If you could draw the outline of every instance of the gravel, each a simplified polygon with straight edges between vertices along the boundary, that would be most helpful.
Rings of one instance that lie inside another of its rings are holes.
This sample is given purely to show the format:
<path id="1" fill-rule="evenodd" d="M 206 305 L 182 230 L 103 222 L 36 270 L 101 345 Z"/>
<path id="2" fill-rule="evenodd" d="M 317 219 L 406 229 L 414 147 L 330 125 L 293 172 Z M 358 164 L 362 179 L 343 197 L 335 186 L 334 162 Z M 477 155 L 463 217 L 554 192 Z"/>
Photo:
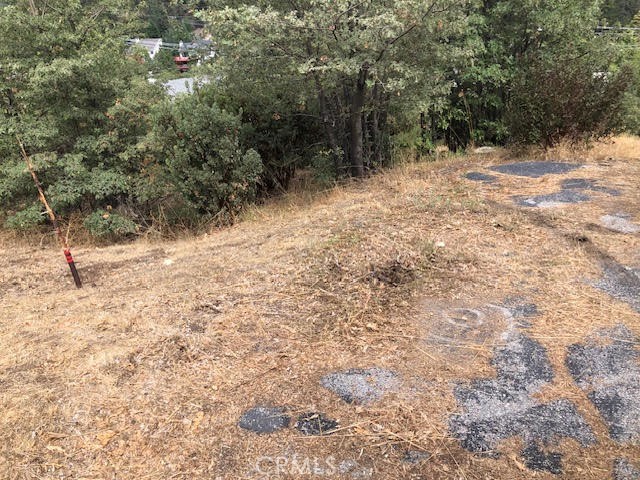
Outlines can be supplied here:
<path id="1" fill-rule="evenodd" d="M 565 398 L 542 404 L 531 396 L 553 379 L 553 371 L 544 348 L 534 340 L 518 332 L 512 332 L 503 347 L 497 348 L 492 362 L 497 372 L 497 379 L 482 379 L 471 382 L 470 386 L 459 385 L 454 392 L 455 397 L 464 412 L 451 415 L 449 425 L 452 435 L 459 440 L 465 449 L 478 453 L 493 454 L 500 441 L 515 436 L 521 436 L 527 445 L 536 442 L 547 443 L 564 437 L 573 439 L 585 446 L 595 443 L 595 438 L 590 428 L 571 402 Z"/>
<path id="2" fill-rule="evenodd" d="M 335 393 L 343 400 L 348 403 L 359 404 L 369 404 L 379 400 L 387 392 L 397 390 L 400 385 L 400 381 L 397 374 L 392 371 L 376 367 L 367 369 L 351 369 L 332 373 L 325 376 L 321 379 L 321 385 Z"/>
<path id="3" fill-rule="evenodd" d="M 549 194 L 538 195 L 531 197 L 514 196 L 513 198 L 516 203 L 521 206 L 528 207 L 546 208 L 555 207 L 565 204 L 575 204 L 588 201 L 592 198 L 578 190 L 561 190 L 561 191 Z"/>
<path id="4" fill-rule="evenodd" d="M 577 164 L 558 162 L 550 162 L 530 161 L 528 162 L 523 162 L 501 165 L 490 167 L 491 170 L 501 173 L 512 175 L 536 178 L 549 174 L 564 174 L 582 167 L 582 164 Z"/>
<path id="5" fill-rule="evenodd" d="M 621 443 L 636 442 L 640 439 L 640 353 L 634 348 L 637 340 L 626 326 L 618 325 L 615 329 L 598 334 L 584 344 L 574 344 L 569 346 L 566 361 L 567 368 L 580 388 L 587 392 L 588 397 L 608 425 L 611 438 Z M 603 340 L 609 344 L 602 345 Z"/>
<path id="6" fill-rule="evenodd" d="M 327 435 L 335 431 L 338 426 L 338 421 L 327 418 L 323 414 L 315 412 L 308 412 L 299 416 L 295 426 L 295 428 L 303 434 L 316 436 L 323 435 Z"/>
<path id="7" fill-rule="evenodd" d="M 281 407 L 274 407 L 256 406 L 246 411 L 241 417 L 238 424 L 240 428 L 258 433 L 272 433 L 278 430 L 288 428 L 290 423 L 290 417 L 285 414 L 285 409 Z"/>
<path id="8" fill-rule="evenodd" d="M 610 260 L 603 264 L 603 278 L 592 285 L 619 300 L 627 303 L 635 310 L 640 313 L 640 270 L 630 268 Z"/>
<path id="9" fill-rule="evenodd" d="M 640 231 L 640 225 L 632 223 L 626 215 L 607 215 L 601 216 L 600 220 L 602 225 L 606 228 L 620 233 L 630 234 L 639 233 Z"/>
<path id="10" fill-rule="evenodd" d="M 475 181 L 479 181 L 487 183 L 493 183 L 497 180 L 496 176 L 483 173 L 479 172 L 469 172 L 463 176 L 469 180 Z"/>

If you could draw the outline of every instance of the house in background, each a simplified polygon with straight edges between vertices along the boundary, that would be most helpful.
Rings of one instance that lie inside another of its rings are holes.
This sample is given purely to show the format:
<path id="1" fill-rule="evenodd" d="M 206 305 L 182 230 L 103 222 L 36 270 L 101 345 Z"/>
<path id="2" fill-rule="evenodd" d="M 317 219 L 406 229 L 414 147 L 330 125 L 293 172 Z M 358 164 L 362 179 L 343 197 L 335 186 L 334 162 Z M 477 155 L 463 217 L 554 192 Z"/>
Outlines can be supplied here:
<path id="1" fill-rule="evenodd" d="M 162 38 L 136 38 L 127 40 L 127 45 L 133 46 L 135 45 L 140 46 L 146 49 L 150 57 L 152 60 L 162 47 L 163 43 Z"/>
<path id="2" fill-rule="evenodd" d="M 210 80 L 206 77 L 197 79 L 192 77 L 184 77 L 182 78 L 176 79 L 168 81 L 162 84 L 168 95 L 175 98 L 176 96 L 184 94 L 192 94 L 197 86 L 201 86 L 210 83 Z"/>
<path id="3" fill-rule="evenodd" d="M 174 61 L 178 70 L 183 73 L 190 69 L 190 63 L 195 63 L 198 65 L 212 60 L 216 54 L 213 42 L 209 39 L 199 39 L 189 42 L 183 42 L 175 43 L 163 42 L 162 38 L 136 38 L 126 40 L 127 46 L 138 46 L 144 48 L 148 52 L 149 58 L 153 60 L 154 58 L 161 49 L 177 52 L 177 56 L 174 56 Z"/>
<path id="4" fill-rule="evenodd" d="M 181 57 L 187 57 L 196 59 L 198 65 L 211 60 L 215 57 L 216 53 L 213 43 L 210 39 L 197 39 L 194 41 L 186 43 L 180 40 L 178 49 Z"/>

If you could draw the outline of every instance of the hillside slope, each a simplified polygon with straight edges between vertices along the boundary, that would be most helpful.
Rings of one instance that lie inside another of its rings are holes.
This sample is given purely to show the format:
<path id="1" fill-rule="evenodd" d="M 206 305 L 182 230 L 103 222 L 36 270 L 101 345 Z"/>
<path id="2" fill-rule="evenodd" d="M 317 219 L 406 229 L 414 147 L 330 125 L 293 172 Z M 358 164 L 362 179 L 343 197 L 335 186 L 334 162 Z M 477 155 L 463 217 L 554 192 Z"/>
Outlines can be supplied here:
<path id="1" fill-rule="evenodd" d="M 237 226 L 193 240 L 74 249 L 86 287 L 75 291 L 56 250 L 4 244 L 0 252 L 0 478 L 144 479 L 337 478 L 418 479 L 639 478 L 640 438 L 640 305 L 640 232 L 640 158 L 615 149 L 640 147 L 638 140 L 626 138 L 566 161 L 571 166 L 535 177 L 510 174 L 490 168 L 511 162 L 506 153 L 403 166 L 360 183 L 338 188 L 302 205 L 286 200 L 250 211 Z M 246 428 L 262 428 L 273 433 L 256 433 Z"/>

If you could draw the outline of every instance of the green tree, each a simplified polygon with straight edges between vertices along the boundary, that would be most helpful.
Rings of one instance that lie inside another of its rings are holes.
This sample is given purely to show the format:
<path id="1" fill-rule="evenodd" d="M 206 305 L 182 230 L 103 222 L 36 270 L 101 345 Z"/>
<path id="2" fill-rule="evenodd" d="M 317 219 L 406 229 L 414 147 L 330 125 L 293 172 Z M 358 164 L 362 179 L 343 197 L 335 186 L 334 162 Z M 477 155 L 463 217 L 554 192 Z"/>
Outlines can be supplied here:
<path id="1" fill-rule="evenodd" d="M 527 123 L 527 118 L 517 119 L 518 108 L 511 108 L 510 116 L 505 115 L 512 96 L 518 97 L 518 105 L 537 94 L 525 90 L 537 85 L 527 80 L 527 76 L 543 83 L 546 75 L 555 79 L 554 85 L 567 95 L 589 86 L 593 89 L 588 96 L 595 95 L 608 85 L 621 84 L 592 81 L 596 72 L 612 80 L 616 73 L 608 70 L 614 68 L 619 54 L 612 37 L 596 37 L 594 30 L 600 17 L 599 2 L 595 0 L 484 0 L 474 24 L 482 42 L 480 53 L 471 63 L 460 67 L 449 108 L 444 113 L 443 123 L 450 133 L 451 143 L 463 146 L 470 142 L 505 143 L 511 139 L 510 127 Z M 578 105 L 580 98 L 561 98 L 550 90 L 548 97 L 560 103 Z M 586 127 L 586 123 L 576 118 L 572 124 Z M 612 108 L 620 103 L 612 96 L 606 96 L 613 101 Z M 553 69 L 567 77 L 561 78 L 553 73 Z M 603 118 L 614 119 L 615 115 L 607 115 Z"/>
<path id="2" fill-rule="evenodd" d="M 257 186 L 262 170 L 260 156 L 253 150 L 243 150 L 240 146 L 238 136 L 241 125 L 240 118 L 221 110 L 215 102 L 211 90 L 205 87 L 191 95 L 183 95 L 172 101 L 165 102 L 155 111 L 151 140 L 165 163 L 171 182 L 191 207 L 203 214 L 214 216 L 219 223 L 229 223 L 245 203 L 255 200 Z"/>
<path id="3" fill-rule="evenodd" d="M 602 4 L 602 15 L 608 23 L 613 24 L 627 25 L 640 10 L 640 0 L 605 0 Z"/>
<path id="4" fill-rule="evenodd" d="M 146 133 L 146 126 L 118 113 L 133 91 L 139 103 L 142 98 L 152 102 L 159 96 L 143 77 L 144 67 L 133 58 L 126 55 L 123 39 L 140 26 L 138 14 L 133 4 L 125 0 L 66 1 L 58 0 L 14 1 L 2 9 L 0 20 L 0 59 L 0 103 L 4 117 L 0 134 L 0 208 L 6 216 L 35 209 L 35 192 L 19 155 L 16 136 L 22 139 L 33 159 L 53 207 L 63 214 L 81 208 L 87 213 L 108 205 L 118 206 L 131 198 L 143 153 L 135 150 L 138 138 Z M 144 116 L 146 108 L 139 105 L 136 114 Z"/>
<path id="5" fill-rule="evenodd" d="M 383 137 L 389 134 L 389 115 L 393 108 L 407 96 L 422 102 L 447 93 L 450 87 L 445 73 L 453 61 L 472 52 L 464 42 L 469 2 L 462 0 L 433 0 L 429 1 L 405 0 L 391 2 L 373 1 L 357 2 L 341 1 L 258 2 L 254 5 L 209 10 L 204 16 L 210 23 L 210 29 L 220 50 L 219 71 L 221 81 L 238 84 L 259 82 L 270 85 L 282 85 L 304 105 L 315 105 L 310 111 L 317 111 L 326 146 L 332 152 L 337 172 L 351 171 L 354 176 L 363 176 L 368 167 L 388 161 L 388 153 L 380 149 L 384 144 Z"/>
<path id="6" fill-rule="evenodd" d="M 146 0 L 143 5 L 143 18 L 146 23 L 145 36 L 153 38 L 162 38 L 167 30 L 169 29 L 169 14 L 167 10 L 167 2 L 160 0 Z"/>

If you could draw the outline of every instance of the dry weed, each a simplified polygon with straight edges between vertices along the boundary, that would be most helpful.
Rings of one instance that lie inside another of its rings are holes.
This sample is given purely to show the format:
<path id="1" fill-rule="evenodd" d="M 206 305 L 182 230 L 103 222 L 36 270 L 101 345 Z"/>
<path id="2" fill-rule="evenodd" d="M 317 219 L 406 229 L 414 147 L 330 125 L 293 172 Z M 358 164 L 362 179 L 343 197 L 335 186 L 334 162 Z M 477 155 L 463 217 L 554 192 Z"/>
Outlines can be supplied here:
<path id="1" fill-rule="evenodd" d="M 604 425 L 582 391 L 576 388 L 563 365 L 567 345 L 583 340 L 590 331 L 623 322 L 640 335 L 636 312 L 588 285 L 601 274 L 593 245 L 627 264 L 639 264 L 640 238 L 619 235 L 597 227 L 600 213 L 620 209 L 640 216 L 639 163 L 633 149 L 638 139 L 623 137 L 611 145 L 599 145 L 579 157 L 557 152 L 558 157 L 585 161 L 589 166 L 569 176 L 587 176 L 625 191 L 623 196 L 609 198 L 596 191 L 599 203 L 539 212 L 514 207 L 510 195 L 547 193 L 558 187 L 559 178 L 526 179 L 502 176 L 498 185 L 484 185 L 461 178 L 462 173 L 511 159 L 503 149 L 491 155 L 446 158 L 432 163 L 408 163 L 364 181 L 312 193 L 293 193 L 248 210 L 240 224 L 195 238 L 166 242 L 143 240 L 132 244 L 100 248 L 86 244 L 74 252 L 87 287 L 74 291 L 58 251 L 3 236 L 0 251 L 0 388 L 0 477 L 11 479 L 52 478 L 209 479 L 257 478 L 256 463 L 261 457 L 332 457 L 368 468 L 375 479 L 426 478 L 443 479 L 532 478 L 516 454 L 522 446 L 516 438 L 504 443 L 500 459 L 473 456 L 448 436 L 447 417 L 458 409 L 451 391 L 454 382 L 493 375 L 490 360 L 501 333 L 480 340 L 457 333 L 451 345 L 438 347 L 428 341 L 434 326 L 432 313 L 449 305 L 484 305 L 517 295 L 536 303 L 542 312 L 528 333 L 548 349 L 557 377 L 540 398 L 569 398 L 577 404 L 602 441 L 586 451 L 570 444 L 558 446 L 565 456 L 565 478 L 604 479 L 615 456 L 640 458 L 640 449 L 607 441 Z M 396 370 L 410 389 L 387 395 L 379 404 L 358 407 L 346 404 L 319 386 L 320 377 L 335 370 L 373 366 Z M 292 428 L 266 437 L 240 430 L 236 423 L 244 410 L 258 404 L 283 405 L 293 416 L 317 410 L 341 421 L 339 431 L 326 437 L 305 437 Z M 413 464 L 401 461 L 409 450 L 429 452 L 428 460 Z M 288 472 L 278 478 L 301 478 Z"/>

